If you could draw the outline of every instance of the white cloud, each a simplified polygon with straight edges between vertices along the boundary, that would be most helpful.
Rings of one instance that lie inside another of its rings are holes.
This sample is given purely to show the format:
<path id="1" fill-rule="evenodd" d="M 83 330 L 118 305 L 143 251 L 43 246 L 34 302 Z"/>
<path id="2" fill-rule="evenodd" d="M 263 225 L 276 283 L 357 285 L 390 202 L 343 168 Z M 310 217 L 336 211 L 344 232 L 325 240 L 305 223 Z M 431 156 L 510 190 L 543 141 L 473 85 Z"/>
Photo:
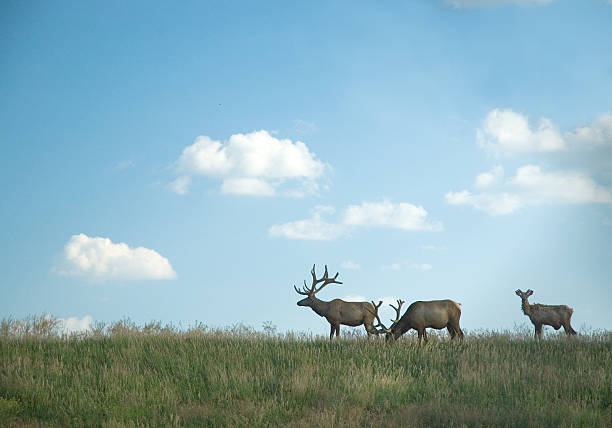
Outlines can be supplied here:
<path id="1" fill-rule="evenodd" d="M 333 214 L 334 210 L 332 207 L 315 207 L 312 213 L 312 217 L 308 219 L 290 222 L 271 226 L 268 233 L 272 236 L 285 237 L 291 239 L 316 240 L 333 240 L 344 234 L 348 233 L 358 227 L 365 227 L 369 226 L 391 228 L 412 231 L 442 231 L 442 224 L 438 222 L 430 222 L 427 217 L 427 212 L 423 207 L 405 203 L 394 204 L 387 201 L 377 203 L 364 202 L 360 205 L 351 205 L 346 208 L 339 222 L 328 222 L 322 219 L 322 214 Z"/>
<path id="2" fill-rule="evenodd" d="M 226 142 L 216 141 L 207 136 L 199 136 L 193 144 L 185 148 L 177 162 L 177 168 L 182 174 L 199 175 L 223 179 L 222 193 L 271 196 L 278 193 L 274 190 L 289 180 L 298 181 L 298 190 L 316 188 L 313 184 L 323 173 L 325 166 L 308 148 L 302 141 L 293 142 L 288 139 L 278 139 L 265 130 L 244 134 L 233 134 Z M 299 197 L 300 191 L 291 190 L 287 194 Z"/>
<path id="3" fill-rule="evenodd" d="M 83 233 L 71 237 L 64 249 L 64 267 L 58 270 L 60 274 L 75 276 L 85 276 L 102 279 L 134 280 L 157 279 L 174 279 L 177 275 L 167 259 L 153 250 L 141 247 L 133 248 L 124 243 L 115 244 L 109 238 L 95 237 L 89 237 Z"/>
<path id="4" fill-rule="evenodd" d="M 343 222 L 347 225 L 354 226 L 365 226 L 384 227 L 415 231 L 420 231 L 441 230 L 442 226 L 439 222 L 433 223 L 429 222 L 427 218 L 428 212 L 421 206 L 416 206 L 409 203 L 402 203 L 394 204 L 388 201 L 381 202 L 365 202 L 359 205 L 351 205 L 346 209 Z"/>
<path id="5" fill-rule="evenodd" d="M 578 148 L 578 147 L 593 148 L 603 146 L 612 146 L 612 113 L 609 112 L 602 115 L 590 124 L 582 127 L 577 128 L 573 131 L 566 133 L 565 136 L 568 141 L 573 147 Z"/>
<path id="6" fill-rule="evenodd" d="M 466 190 L 458 192 L 448 192 L 445 196 L 446 202 L 452 205 L 470 205 L 479 210 L 484 211 L 491 215 L 504 215 L 513 213 L 521 207 L 522 203 L 518 195 L 506 193 L 507 192 L 497 193 L 487 193 L 473 194 Z"/>
<path id="7" fill-rule="evenodd" d="M 532 128 L 529 124 L 528 118 L 509 109 L 493 109 L 487 115 L 481 128 L 477 130 L 477 141 L 482 148 L 496 155 L 515 155 L 530 152 L 549 152 L 567 150 L 593 149 L 600 147 L 612 147 L 612 112 L 605 113 L 589 124 L 561 134 L 553 123 L 548 118 L 540 118 L 538 128 Z"/>
<path id="8" fill-rule="evenodd" d="M 70 317 L 66 319 L 58 318 L 58 320 L 60 323 L 60 327 L 63 332 L 67 334 L 83 332 L 87 331 L 91 329 L 91 324 L 93 320 L 90 315 L 87 315 L 82 318 L 74 317 Z"/>
<path id="9" fill-rule="evenodd" d="M 555 0 L 445 0 L 445 4 L 446 3 L 456 8 L 473 8 L 487 6 L 492 6 L 510 4 L 514 4 L 526 6 L 536 6 L 545 5 L 550 3 Z"/>
<path id="10" fill-rule="evenodd" d="M 612 192 L 608 189 L 595 183 L 591 178 L 584 174 L 572 171 L 554 172 L 544 172 L 538 165 L 527 165 L 517 169 L 516 175 L 504 182 L 477 194 L 473 194 L 466 189 L 459 192 L 448 192 L 445 196 L 447 203 L 454 205 L 470 205 L 479 210 L 484 211 L 492 215 L 504 215 L 514 213 L 520 208 L 527 205 L 556 204 L 563 204 L 612 203 Z"/>
<path id="11" fill-rule="evenodd" d="M 352 294 L 348 294 L 340 299 L 349 302 L 364 302 L 369 301 L 364 296 Z"/>
<path id="12" fill-rule="evenodd" d="M 526 117 L 509 109 L 504 110 L 495 109 L 488 113 L 481 129 L 477 129 L 477 140 L 481 147 L 497 155 L 502 154 L 510 155 L 525 152 L 541 152 L 562 150 L 566 148 L 565 141 L 559 132 L 549 119 L 541 118 L 536 129 L 531 128 Z"/>
<path id="13" fill-rule="evenodd" d="M 269 235 L 276 237 L 284 237 L 289 239 L 308 240 L 333 240 L 339 237 L 344 231 L 343 225 L 326 222 L 322 218 L 322 214 L 329 213 L 333 214 L 334 210 L 332 207 L 324 206 L 317 206 L 312 211 L 312 217 L 309 219 L 295 221 L 271 226 L 269 229 Z"/>
<path id="14" fill-rule="evenodd" d="M 392 263 L 394 264 L 380 266 L 382 270 L 400 271 L 401 267 L 399 263 Z"/>
<path id="15" fill-rule="evenodd" d="M 539 166 L 533 165 L 527 165 L 518 169 L 515 177 L 511 179 L 510 184 L 516 186 L 525 196 L 523 197 L 531 203 L 564 203 L 573 204 L 596 203 L 612 203 L 612 194 L 610 190 L 598 185 L 589 177 L 581 173 L 575 172 L 562 172 L 544 173 Z"/>
<path id="16" fill-rule="evenodd" d="M 342 268 L 352 270 L 360 270 L 361 268 L 361 266 L 357 263 L 352 260 L 342 261 L 341 266 Z"/>
<path id="17" fill-rule="evenodd" d="M 475 185 L 478 188 L 485 188 L 492 187 L 499 184 L 503 178 L 504 172 L 502 165 L 495 166 L 490 172 L 481 173 L 477 175 Z"/>
<path id="18" fill-rule="evenodd" d="M 188 176 L 180 176 L 168 185 L 168 188 L 174 192 L 180 195 L 185 195 L 187 192 L 188 194 L 189 186 L 191 183 L 191 178 Z"/>
<path id="19" fill-rule="evenodd" d="M 275 188 L 270 184 L 264 180 L 256 178 L 228 178 L 223 181 L 221 193 L 226 194 L 247 195 L 270 196 L 275 196 Z"/>

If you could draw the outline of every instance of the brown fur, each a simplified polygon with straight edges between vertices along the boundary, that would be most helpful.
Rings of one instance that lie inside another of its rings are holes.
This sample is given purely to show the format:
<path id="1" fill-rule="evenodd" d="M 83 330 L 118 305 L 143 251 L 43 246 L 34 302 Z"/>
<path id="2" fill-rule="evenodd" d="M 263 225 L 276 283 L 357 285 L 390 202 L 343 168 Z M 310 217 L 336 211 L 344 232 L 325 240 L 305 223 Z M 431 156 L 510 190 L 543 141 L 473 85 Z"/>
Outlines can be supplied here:
<path id="1" fill-rule="evenodd" d="M 451 300 L 437 300 L 433 301 L 418 301 L 411 304 L 401 318 L 391 327 L 390 331 L 387 335 L 387 339 L 396 339 L 411 329 L 415 329 L 418 333 L 419 344 L 422 338 L 427 342 L 427 337 L 426 328 L 442 329 L 446 327 L 453 340 L 458 335 L 462 341 L 464 336 L 459 324 L 461 313 L 461 309 L 460 304 Z"/>
<path id="2" fill-rule="evenodd" d="M 576 335 L 577 333 L 571 326 L 570 321 L 573 313 L 573 309 L 565 305 L 555 305 L 529 304 L 528 297 L 534 293 L 531 289 L 523 292 L 519 289 L 514 292 L 522 299 L 522 312 L 529 317 L 535 328 L 535 333 L 534 337 L 538 339 L 542 339 L 542 325 L 550 325 L 557 331 L 562 325 L 567 335 Z"/>
<path id="3" fill-rule="evenodd" d="M 358 326 L 363 324 L 368 334 L 368 336 L 372 334 L 379 334 L 373 325 L 374 318 L 374 306 L 369 302 L 347 302 L 340 299 L 335 299 L 331 301 L 322 301 L 313 295 L 305 298 L 298 302 L 298 306 L 308 306 L 320 316 L 325 317 L 330 324 L 330 341 L 333 337 L 334 333 L 339 337 L 340 325 L 354 326 Z"/>

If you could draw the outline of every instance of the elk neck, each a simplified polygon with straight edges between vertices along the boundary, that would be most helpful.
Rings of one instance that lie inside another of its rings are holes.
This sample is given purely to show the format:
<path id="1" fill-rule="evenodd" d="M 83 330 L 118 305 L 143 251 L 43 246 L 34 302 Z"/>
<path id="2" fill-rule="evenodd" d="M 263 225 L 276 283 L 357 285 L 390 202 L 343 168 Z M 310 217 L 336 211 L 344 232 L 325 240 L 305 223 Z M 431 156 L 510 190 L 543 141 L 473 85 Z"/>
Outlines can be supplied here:
<path id="1" fill-rule="evenodd" d="M 325 316 L 328 314 L 329 310 L 329 304 L 330 302 L 323 301 L 319 299 L 316 296 L 312 296 L 310 300 L 311 300 L 311 302 L 310 306 L 317 314 L 321 316 Z"/>
<path id="2" fill-rule="evenodd" d="M 531 306 L 528 302 L 527 298 L 521 298 L 522 302 L 522 310 L 524 314 L 528 316 L 531 315 Z"/>

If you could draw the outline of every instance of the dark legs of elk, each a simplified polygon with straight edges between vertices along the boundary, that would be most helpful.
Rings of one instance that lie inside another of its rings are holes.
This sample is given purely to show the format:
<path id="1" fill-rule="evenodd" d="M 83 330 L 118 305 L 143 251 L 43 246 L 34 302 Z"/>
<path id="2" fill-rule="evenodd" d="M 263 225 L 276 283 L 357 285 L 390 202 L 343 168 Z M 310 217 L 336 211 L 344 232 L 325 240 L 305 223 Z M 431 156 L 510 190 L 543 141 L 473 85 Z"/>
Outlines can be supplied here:
<path id="1" fill-rule="evenodd" d="M 568 323 L 563 325 L 566 335 L 577 335 L 577 333 L 571 326 L 569 322 Z"/>
<path id="2" fill-rule="evenodd" d="M 542 326 L 541 324 L 539 325 L 535 325 L 535 333 L 534 338 L 537 339 L 542 339 Z"/>
<path id="3" fill-rule="evenodd" d="M 372 336 L 372 335 L 377 336 L 381 333 L 375 329 L 373 326 L 374 325 L 369 325 L 366 323 L 364 323 L 364 326 L 366 330 L 368 339 Z"/>
<path id="4" fill-rule="evenodd" d="M 417 330 L 418 334 L 418 338 L 419 346 L 421 343 L 421 339 L 423 338 L 426 344 L 428 340 L 426 329 L 421 329 L 423 330 Z"/>
<path id="5" fill-rule="evenodd" d="M 464 335 L 462 331 L 458 325 L 451 325 L 450 322 L 447 326 L 447 330 L 451 336 L 451 340 L 454 340 L 458 334 L 460 340 L 464 340 Z"/>
<path id="6" fill-rule="evenodd" d="M 339 323 L 338 325 L 336 325 L 330 324 L 330 339 L 331 341 L 333 339 L 334 331 L 337 339 L 339 337 L 340 327 Z"/>

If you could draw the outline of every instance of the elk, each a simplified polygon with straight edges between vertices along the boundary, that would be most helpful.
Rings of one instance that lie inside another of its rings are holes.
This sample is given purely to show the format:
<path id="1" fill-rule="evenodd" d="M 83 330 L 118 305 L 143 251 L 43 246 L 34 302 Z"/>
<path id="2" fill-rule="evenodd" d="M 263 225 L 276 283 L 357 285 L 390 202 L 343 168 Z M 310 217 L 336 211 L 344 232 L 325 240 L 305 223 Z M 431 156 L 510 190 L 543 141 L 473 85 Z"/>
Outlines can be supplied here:
<path id="1" fill-rule="evenodd" d="M 301 291 L 294 284 L 294 288 L 297 293 L 307 297 L 297 302 L 297 306 L 308 306 L 320 316 L 326 318 L 330 325 L 330 340 L 333 339 L 334 331 L 337 339 L 340 331 L 340 325 L 355 326 L 364 325 L 369 337 L 370 335 L 379 333 L 373 325 L 374 319 L 374 309 L 370 302 L 347 302 L 340 299 L 335 299 L 331 301 L 323 301 L 317 298 L 316 294 L 327 285 L 331 283 L 342 284 L 342 282 L 337 281 L 338 273 L 332 278 L 329 278 L 326 264 L 323 278 L 316 279 L 315 264 L 311 271 L 312 279 L 312 284 L 309 288 L 304 280 L 304 287 Z M 323 283 L 323 284 L 317 288 L 318 283 Z"/>
<path id="2" fill-rule="evenodd" d="M 398 306 L 389 305 L 396 311 L 396 319 L 392 321 L 392 325 L 388 328 L 383 325 L 378 315 L 378 309 L 382 303 L 382 300 L 377 305 L 372 302 L 375 308 L 375 317 L 378 323 L 375 327 L 380 327 L 379 333 L 386 333 L 386 341 L 395 340 L 411 329 L 415 329 L 418 333 L 418 339 L 420 345 L 422 337 L 427 343 L 427 337 L 426 328 L 442 329 L 446 327 L 453 341 L 457 335 L 463 341 L 464 335 L 459 325 L 459 321 L 461 314 L 461 305 L 451 300 L 417 301 L 411 304 L 400 319 L 401 306 L 405 301 L 397 300 Z"/>
<path id="3" fill-rule="evenodd" d="M 534 338 L 538 339 L 542 339 L 542 325 L 551 325 L 556 331 L 563 325 L 566 335 L 576 335 L 577 333 L 571 326 L 570 321 L 573 313 L 573 309 L 565 305 L 555 305 L 529 304 L 528 297 L 532 295 L 533 291 L 529 288 L 525 293 L 518 289 L 514 292 L 522 299 L 522 312 L 529 317 L 535 328 Z"/>

